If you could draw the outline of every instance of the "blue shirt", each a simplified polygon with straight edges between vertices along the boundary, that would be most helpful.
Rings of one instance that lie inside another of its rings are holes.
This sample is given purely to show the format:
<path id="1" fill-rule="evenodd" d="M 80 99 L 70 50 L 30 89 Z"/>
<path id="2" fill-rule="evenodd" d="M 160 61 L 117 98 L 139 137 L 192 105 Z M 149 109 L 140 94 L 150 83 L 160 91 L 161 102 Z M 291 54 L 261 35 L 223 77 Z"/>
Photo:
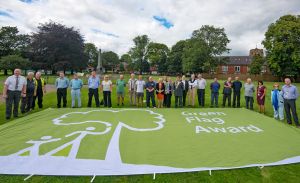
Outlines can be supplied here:
<path id="1" fill-rule="evenodd" d="M 96 89 L 99 88 L 100 84 L 100 80 L 98 76 L 95 77 L 91 76 L 90 78 L 89 76 L 88 83 L 88 88 Z"/>
<path id="2" fill-rule="evenodd" d="M 298 91 L 296 86 L 292 85 L 289 86 L 285 85 L 282 88 L 283 98 L 286 99 L 297 99 L 299 95 Z"/>
<path id="3" fill-rule="evenodd" d="M 69 79 L 65 77 L 63 78 L 59 78 L 61 77 L 57 78 L 55 84 L 56 88 L 68 88 L 69 84 Z"/>
<path id="4" fill-rule="evenodd" d="M 70 81 L 70 85 L 71 89 L 76 90 L 77 89 L 81 89 L 83 85 L 83 83 L 81 79 L 73 79 Z"/>
<path id="5" fill-rule="evenodd" d="M 214 93 L 218 93 L 220 88 L 220 84 L 218 82 L 214 82 L 212 83 L 211 83 L 210 87 L 212 92 Z"/>

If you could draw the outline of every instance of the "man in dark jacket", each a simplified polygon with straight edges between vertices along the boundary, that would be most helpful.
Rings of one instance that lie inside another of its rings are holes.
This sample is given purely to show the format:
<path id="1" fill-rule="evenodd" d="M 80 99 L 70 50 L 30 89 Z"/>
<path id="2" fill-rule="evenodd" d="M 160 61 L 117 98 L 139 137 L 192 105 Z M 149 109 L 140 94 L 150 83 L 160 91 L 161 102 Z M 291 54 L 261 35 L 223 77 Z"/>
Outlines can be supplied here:
<path id="1" fill-rule="evenodd" d="M 242 84 L 239 80 L 239 77 L 235 77 L 235 81 L 232 83 L 233 93 L 233 107 L 238 107 L 239 109 L 240 105 L 240 96 L 241 92 Z"/>
<path id="2" fill-rule="evenodd" d="M 185 77 L 185 75 L 183 75 L 182 78 L 183 90 L 183 94 L 182 98 L 183 102 L 183 108 L 185 106 L 186 102 L 186 98 L 189 88 L 189 84 Z"/>
<path id="3" fill-rule="evenodd" d="M 226 99 L 228 102 L 228 107 L 231 107 L 231 101 L 232 85 L 231 78 L 230 76 L 227 80 L 227 81 L 224 82 L 223 97 L 223 102 L 222 106 L 225 107 L 226 103 Z"/>
<path id="4" fill-rule="evenodd" d="M 173 89 L 174 87 L 175 103 L 175 108 L 180 107 L 181 109 L 182 105 L 182 102 L 184 90 L 183 82 L 181 80 L 180 76 L 177 76 L 176 78 L 176 82 L 174 82 L 174 86 Z"/>

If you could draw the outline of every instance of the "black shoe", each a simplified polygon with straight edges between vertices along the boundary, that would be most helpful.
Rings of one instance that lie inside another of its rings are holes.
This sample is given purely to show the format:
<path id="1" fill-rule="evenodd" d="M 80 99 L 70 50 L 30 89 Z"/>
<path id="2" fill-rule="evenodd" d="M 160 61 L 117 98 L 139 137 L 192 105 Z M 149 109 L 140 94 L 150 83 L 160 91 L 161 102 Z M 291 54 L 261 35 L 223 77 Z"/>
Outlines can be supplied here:
<path id="1" fill-rule="evenodd" d="M 10 120 L 10 117 L 6 117 L 6 120 Z"/>

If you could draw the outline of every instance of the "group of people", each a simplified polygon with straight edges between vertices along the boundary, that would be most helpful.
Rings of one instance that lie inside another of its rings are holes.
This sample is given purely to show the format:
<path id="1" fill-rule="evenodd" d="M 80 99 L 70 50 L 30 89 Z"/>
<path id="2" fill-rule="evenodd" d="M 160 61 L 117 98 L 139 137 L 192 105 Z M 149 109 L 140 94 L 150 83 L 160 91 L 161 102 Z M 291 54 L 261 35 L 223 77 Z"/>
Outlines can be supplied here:
<path id="1" fill-rule="evenodd" d="M 195 107 L 196 94 L 197 96 L 199 107 L 205 107 L 205 91 L 207 87 L 207 83 L 200 73 L 197 76 L 193 73 L 188 81 L 184 76 L 177 76 L 174 83 L 170 77 L 159 78 L 156 83 L 150 75 L 146 82 L 140 74 L 136 80 L 135 74 L 131 74 L 127 83 L 122 74 L 116 82 L 117 106 L 124 105 L 125 90 L 128 89 L 130 105 L 139 107 L 143 107 L 144 93 L 146 93 L 146 106 L 149 107 L 151 103 L 153 108 L 171 107 L 172 94 L 175 98 L 175 107 L 180 108 L 186 106 Z M 37 98 L 39 108 L 43 108 L 43 96 L 46 91 L 45 87 L 46 83 L 38 71 L 35 75 L 31 72 L 28 73 L 27 79 L 20 75 L 22 70 L 16 69 L 13 75 L 6 79 L 3 94 L 6 99 L 6 119 L 10 119 L 12 111 L 12 104 L 14 104 L 13 115 L 17 118 L 19 102 L 21 99 L 21 112 L 24 113 L 34 109 Z M 230 76 L 223 84 L 223 95 L 222 106 L 235 107 L 240 108 L 241 90 L 244 89 L 244 93 L 246 108 L 253 110 L 254 96 L 256 92 L 256 99 L 260 113 L 265 113 L 265 99 L 267 94 L 267 90 L 262 81 L 258 81 L 258 85 L 256 88 L 249 77 L 243 85 L 237 76 L 233 82 Z M 285 119 L 283 112 L 285 108 L 287 123 L 292 124 L 291 113 L 297 127 L 300 127 L 296 110 L 296 100 L 299 94 L 296 86 L 292 85 L 290 79 L 286 77 L 285 84 L 280 91 L 279 83 L 275 83 L 271 92 L 271 101 L 274 111 L 274 118 L 281 120 Z M 97 108 L 102 104 L 106 107 L 112 107 L 111 95 L 113 88 L 113 84 L 108 75 L 105 75 L 102 82 L 94 70 L 92 71 L 87 83 L 88 87 L 88 102 L 87 107 L 91 107 L 93 97 Z M 72 108 L 74 108 L 77 100 L 77 106 L 81 108 L 81 90 L 83 86 L 83 82 L 75 72 L 71 81 L 66 77 L 63 72 L 60 72 L 58 77 L 55 82 L 55 86 L 57 90 L 57 107 L 67 107 L 67 89 L 71 87 Z M 211 99 L 211 107 L 218 107 L 219 92 L 221 88 L 221 85 L 215 77 L 214 81 L 210 83 Z M 103 100 L 99 100 L 99 88 L 103 93 Z M 156 105 L 155 95 L 158 101 Z"/>

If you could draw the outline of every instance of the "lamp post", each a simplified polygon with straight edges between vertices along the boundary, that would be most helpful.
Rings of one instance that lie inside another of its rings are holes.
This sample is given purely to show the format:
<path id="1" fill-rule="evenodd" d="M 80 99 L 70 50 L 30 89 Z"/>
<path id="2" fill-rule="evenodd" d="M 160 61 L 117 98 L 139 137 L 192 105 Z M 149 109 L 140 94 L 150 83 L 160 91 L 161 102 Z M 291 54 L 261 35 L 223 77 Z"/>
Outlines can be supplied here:
<path id="1" fill-rule="evenodd" d="M 98 54 L 98 64 L 96 69 L 97 71 L 96 70 L 97 74 L 101 75 L 102 73 L 102 68 L 101 55 L 101 49 L 99 49 Z"/>

